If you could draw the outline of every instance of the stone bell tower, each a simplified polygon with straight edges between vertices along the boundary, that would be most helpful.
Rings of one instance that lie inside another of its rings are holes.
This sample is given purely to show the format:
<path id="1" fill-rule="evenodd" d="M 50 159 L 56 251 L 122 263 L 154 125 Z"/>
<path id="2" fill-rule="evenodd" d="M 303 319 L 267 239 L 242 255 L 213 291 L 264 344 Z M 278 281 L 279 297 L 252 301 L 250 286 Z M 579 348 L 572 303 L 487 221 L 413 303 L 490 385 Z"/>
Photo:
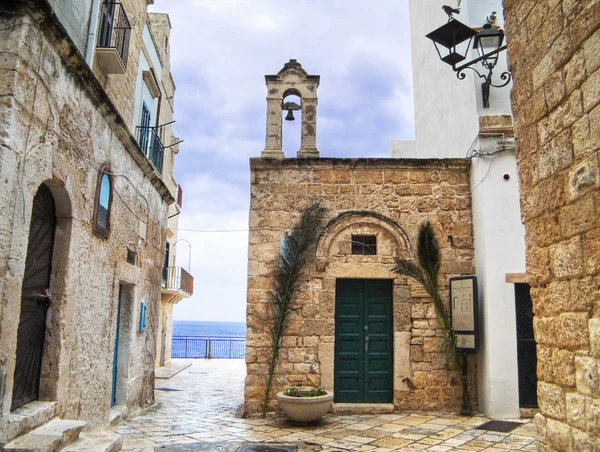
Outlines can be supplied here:
<path id="1" fill-rule="evenodd" d="M 282 111 L 287 110 L 290 116 L 294 110 L 302 110 L 301 139 L 301 146 L 297 154 L 297 158 L 319 158 L 319 152 L 316 146 L 317 112 L 317 90 L 321 77 L 317 75 L 309 75 L 295 59 L 290 59 L 276 75 L 266 75 L 265 79 L 268 90 L 267 100 L 266 145 L 260 157 L 269 158 L 284 158 L 282 147 Z M 285 98 L 292 95 L 300 98 L 301 106 L 289 101 L 284 104 Z"/>

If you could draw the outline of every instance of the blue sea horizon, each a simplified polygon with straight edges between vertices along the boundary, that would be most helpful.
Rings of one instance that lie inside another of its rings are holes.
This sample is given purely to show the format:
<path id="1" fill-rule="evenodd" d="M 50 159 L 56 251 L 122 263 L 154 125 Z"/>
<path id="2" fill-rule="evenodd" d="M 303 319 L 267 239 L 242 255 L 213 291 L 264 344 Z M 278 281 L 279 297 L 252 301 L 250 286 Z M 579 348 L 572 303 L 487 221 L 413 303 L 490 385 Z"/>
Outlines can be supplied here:
<path id="1" fill-rule="evenodd" d="M 220 322 L 198 321 L 187 321 L 175 320 L 173 323 L 173 337 L 180 336 L 209 337 L 222 337 L 245 338 L 246 332 L 246 325 L 242 322 Z"/>

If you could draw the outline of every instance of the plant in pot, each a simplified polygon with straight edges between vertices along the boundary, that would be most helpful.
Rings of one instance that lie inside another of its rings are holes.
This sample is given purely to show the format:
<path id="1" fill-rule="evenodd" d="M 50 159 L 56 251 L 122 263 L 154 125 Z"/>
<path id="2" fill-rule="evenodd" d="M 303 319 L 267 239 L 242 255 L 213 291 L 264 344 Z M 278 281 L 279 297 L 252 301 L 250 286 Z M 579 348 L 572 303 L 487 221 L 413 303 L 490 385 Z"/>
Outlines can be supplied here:
<path id="1" fill-rule="evenodd" d="M 310 423 L 315 422 L 322 418 L 330 409 L 334 395 L 332 392 L 320 389 L 292 386 L 284 391 L 277 393 L 277 399 L 281 408 L 289 419 L 295 422 L 304 423 Z"/>
<path id="2" fill-rule="evenodd" d="M 287 332 L 289 323 L 293 313 L 299 309 L 296 303 L 297 293 L 303 281 L 303 277 L 310 260 L 309 249 L 316 242 L 327 212 L 317 201 L 303 211 L 299 221 L 296 225 L 286 236 L 280 250 L 279 268 L 275 275 L 274 288 L 270 293 L 268 306 L 269 314 L 263 319 L 271 339 L 269 354 L 267 379 L 263 403 L 262 414 L 265 418 L 269 402 L 274 378 L 284 336 Z"/>

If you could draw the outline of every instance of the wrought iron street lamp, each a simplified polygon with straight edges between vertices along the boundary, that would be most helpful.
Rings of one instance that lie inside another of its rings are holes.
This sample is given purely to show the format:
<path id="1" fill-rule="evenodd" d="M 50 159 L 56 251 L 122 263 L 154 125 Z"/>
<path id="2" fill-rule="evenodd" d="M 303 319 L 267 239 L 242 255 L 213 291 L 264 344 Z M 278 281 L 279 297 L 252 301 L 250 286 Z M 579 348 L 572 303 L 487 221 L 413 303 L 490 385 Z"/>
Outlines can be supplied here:
<path id="1" fill-rule="evenodd" d="M 432 40 L 441 60 L 451 66 L 461 81 L 466 77 L 464 71 L 471 68 L 482 80 L 482 96 L 484 108 L 489 108 L 489 91 L 491 86 L 499 88 L 507 85 L 511 79 L 511 75 L 508 71 L 501 73 L 500 78 L 505 83 L 497 84 L 492 83 L 493 71 L 498 61 L 498 54 L 507 48 L 504 43 L 504 34 L 503 30 L 492 27 L 491 23 L 486 23 L 479 32 L 458 21 L 449 14 L 450 18 L 447 23 L 425 36 Z M 467 54 L 471 48 L 471 42 L 478 53 L 478 57 L 465 63 L 461 63 L 467 59 Z M 487 72 L 480 73 L 473 65 L 481 61 L 483 67 Z"/>

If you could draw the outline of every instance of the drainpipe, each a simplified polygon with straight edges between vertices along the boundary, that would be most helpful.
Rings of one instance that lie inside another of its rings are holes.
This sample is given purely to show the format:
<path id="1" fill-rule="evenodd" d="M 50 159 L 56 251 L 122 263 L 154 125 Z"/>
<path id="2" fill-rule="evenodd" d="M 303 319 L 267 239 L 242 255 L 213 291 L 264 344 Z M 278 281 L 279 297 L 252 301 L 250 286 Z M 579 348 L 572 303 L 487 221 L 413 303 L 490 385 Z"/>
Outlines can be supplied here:
<path id="1" fill-rule="evenodd" d="M 89 25 L 85 59 L 89 67 L 92 68 L 95 47 L 98 21 L 100 9 L 99 6 L 101 0 L 92 0 L 91 12 Z"/>

